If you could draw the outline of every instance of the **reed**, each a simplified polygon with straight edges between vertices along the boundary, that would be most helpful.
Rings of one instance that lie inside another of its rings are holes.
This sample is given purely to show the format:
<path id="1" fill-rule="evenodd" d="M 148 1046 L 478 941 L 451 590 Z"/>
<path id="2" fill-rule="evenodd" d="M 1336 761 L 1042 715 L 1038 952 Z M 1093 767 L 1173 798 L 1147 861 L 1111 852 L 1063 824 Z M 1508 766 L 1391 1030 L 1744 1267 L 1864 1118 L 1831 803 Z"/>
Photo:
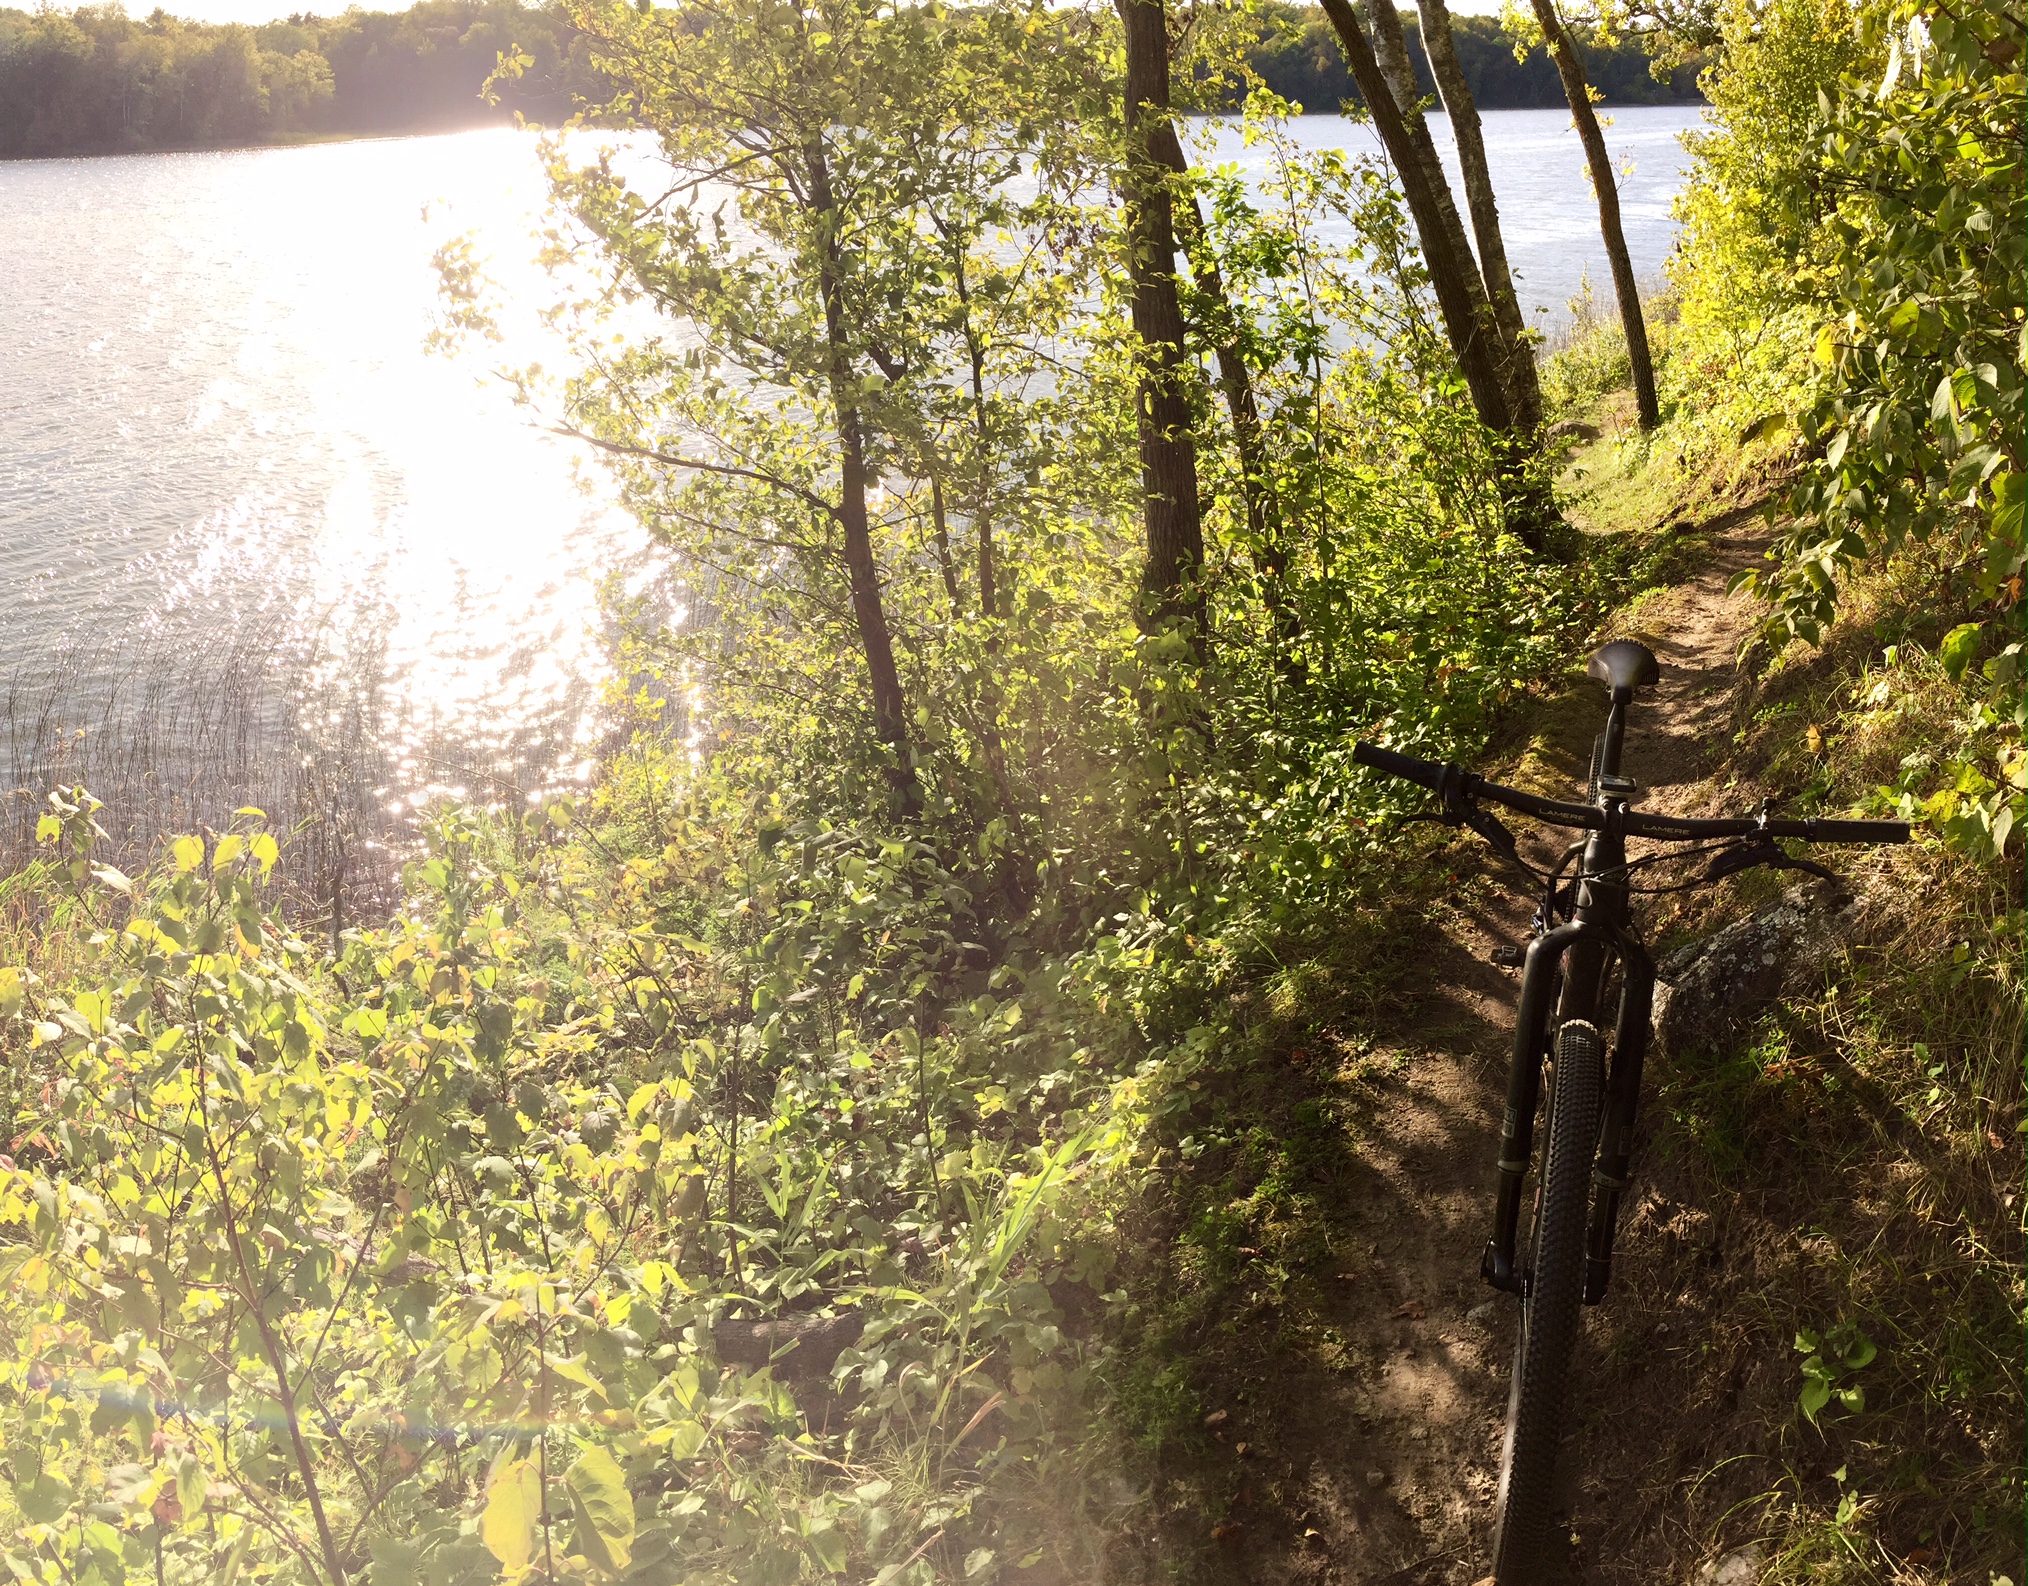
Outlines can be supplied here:
<path id="1" fill-rule="evenodd" d="M 185 831 L 224 830 L 243 806 L 263 809 L 283 843 L 284 897 L 291 918 L 338 934 L 347 923 L 382 917 L 397 904 L 400 867 L 417 848 L 419 813 L 436 799 L 453 798 L 487 809 L 521 808 L 557 788 L 586 753 L 580 729 L 597 711 L 596 684 L 581 680 L 532 720 L 450 719 L 408 695 L 379 650 L 336 646 L 328 620 L 306 630 L 284 612 L 201 638 L 153 630 L 80 635 L 55 653 L 19 663 L 0 689 L 0 772 L 9 791 L 0 810 L 0 867 L 17 871 L 35 859 L 35 824 L 49 788 L 82 783 L 104 802 L 105 859 L 130 870 L 143 868 L 166 837 Z"/>

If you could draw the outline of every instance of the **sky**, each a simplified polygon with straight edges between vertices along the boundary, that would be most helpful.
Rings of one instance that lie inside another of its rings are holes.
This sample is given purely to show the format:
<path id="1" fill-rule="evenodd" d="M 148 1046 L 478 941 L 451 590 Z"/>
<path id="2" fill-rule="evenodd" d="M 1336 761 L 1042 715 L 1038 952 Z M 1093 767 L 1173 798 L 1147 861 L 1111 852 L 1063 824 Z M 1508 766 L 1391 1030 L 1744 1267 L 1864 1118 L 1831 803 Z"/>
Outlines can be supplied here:
<path id="1" fill-rule="evenodd" d="M 258 25 L 298 11 L 309 10 L 324 14 L 340 14 L 354 0 L 162 0 L 163 8 L 176 15 L 194 20 L 213 23 L 238 22 Z M 1450 0 L 1450 10 L 1462 14 L 1498 14 L 1502 0 Z M 367 10 L 405 10 L 413 0 L 357 0 Z M 129 15 L 144 16 L 154 8 L 155 0 L 127 0 Z M 66 7 L 72 0 L 60 0 Z M 10 0 L 19 5 L 24 0 Z"/>

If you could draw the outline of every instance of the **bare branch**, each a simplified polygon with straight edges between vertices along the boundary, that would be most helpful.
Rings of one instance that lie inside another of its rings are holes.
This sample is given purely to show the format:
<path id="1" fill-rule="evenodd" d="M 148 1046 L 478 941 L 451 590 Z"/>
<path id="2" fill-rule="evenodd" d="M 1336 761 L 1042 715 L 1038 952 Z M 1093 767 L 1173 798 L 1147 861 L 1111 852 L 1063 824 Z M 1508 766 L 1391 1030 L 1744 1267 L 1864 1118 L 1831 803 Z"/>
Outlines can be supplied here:
<path id="1" fill-rule="evenodd" d="M 609 453 L 655 462 L 668 466 L 756 482 L 793 496 L 835 521 L 840 517 L 837 508 L 820 496 L 804 487 L 765 472 L 738 466 L 682 457 L 652 448 L 602 438 L 572 426 L 559 423 L 546 426 L 552 433 L 579 440 Z"/>

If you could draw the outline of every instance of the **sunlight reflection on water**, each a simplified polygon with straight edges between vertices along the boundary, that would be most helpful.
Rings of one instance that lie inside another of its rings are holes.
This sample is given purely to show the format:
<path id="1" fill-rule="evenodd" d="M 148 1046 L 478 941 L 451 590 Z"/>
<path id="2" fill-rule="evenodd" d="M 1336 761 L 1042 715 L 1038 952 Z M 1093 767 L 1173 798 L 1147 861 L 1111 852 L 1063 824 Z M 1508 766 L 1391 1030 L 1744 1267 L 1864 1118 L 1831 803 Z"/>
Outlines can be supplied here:
<path id="1" fill-rule="evenodd" d="M 292 713 L 312 735 L 351 720 L 383 804 L 412 803 L 435 790 L 525 791 L 583 772 L 596 726 L 590 699 L 605 670 L 596 587 L 609 572 L 643 576 L 655 561 L 645 537 L 563 440 L 538 432 L 478 367 L 425 354 L 436 288 L 429 255 L 451 230 L 475 230 L 496 277 L 529 308 L 541 298 L 526 258 L 544 187 L 532 139 L 513 130 L 279 150 L 0 165 L 0 345 L 6 392 L 0 420 L 0 567 L 16 594 L 0 613 L 0 639 L 15 682 L 15 776 L 47 775 L 50 741 L 86 770 L 145 745 L 151 771 L 130 781 L 160 790 L 239 770 L 200 745 L 163 740 L 162 689 L 144 690 L 137 668 L 179 676 L 180 721 L 235 708 L 268 725 Z M 270 664 L 229 699 L 220 694 L 220 643 L 256 629 L 272 637 Z M 540 357 L 545 349 L 532 319 L 510 326 L 503 362 Z M 264 789 L 218 789 L 227 806 Z"/>
<path id="2" fill-rule="evenodd" d="M 58 775 L 86 777 L 138 840 L 180 820 L 219 820 L 246 799 L 267 799 L 288 822 L 354 812 L 366 838 L 438 791 L 504 801 L 583 776 L 597 747 L 596 690 L 608 671 L 597 589 L 612 574 L 640 589 L 663 563 L 573 445 L 535 429 L 478 364 L 424 353 L 436 298 L 430 253 L 454 231 L 471 230 L 519 318 L 489 357 L 512 364 L 545 354 L 534 308 L 555 295 L 528 258 L 544 185 L 532 134 L 492 131 L 287 149 L 0 164 L 0 570 L 14 596 L 0 607 L 0 719 L 19 816 Z M 1489 113 L 1487 134 L 1523 295 L 1557 313 L 1586 268 L 1603 293 L 1607 281 L 1578 149 L 1564 114 Z M 1619 110 L 1613 146 L 1639 163 L 1622 190 L 1638 270 L 1656 272 L 1674 234 L 1667 207 L 1687 160 L 1676 140 L 1695 110 Z M 1335 117 L 1296 122 L 1295 142 L 1365 151 L 1371 134 Z M 1256 163 L 1228 131 L 1213 158 Z"/>

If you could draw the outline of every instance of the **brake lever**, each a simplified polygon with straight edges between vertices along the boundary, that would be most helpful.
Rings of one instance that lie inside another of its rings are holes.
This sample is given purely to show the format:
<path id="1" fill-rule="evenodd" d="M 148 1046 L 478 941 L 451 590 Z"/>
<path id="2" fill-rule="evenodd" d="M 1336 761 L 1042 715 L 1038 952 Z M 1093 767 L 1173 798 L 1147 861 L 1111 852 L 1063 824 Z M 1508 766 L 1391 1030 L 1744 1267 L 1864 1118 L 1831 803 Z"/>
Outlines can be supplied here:
<path id="1" fill-rule="evenodd" d="M 1447 799 L 1447 808 L 1443 811 L 1412 814 L 1402 818 L 1403 824 L 1426 823 L 1469 827 L 1488 842 L 1499 854 L 1526 871 L 1530 868 L 1519 855 L 1516 837 L 1496 816 L 1461 798 Z"/>
<path id="2" fill-rule="evenodd" d="M 1461 814 L 1462 821 L 1481 836 L 1499 853 L 1523 869 L 1528 868 L 1520 858 L 1515 836 L 1496 816 L 1473 805 Z"/>
<path id="3" fill-rule="evenodd" d="M 1840 879 L 1836 873 L 1812 861 L 1791 857 L 1770 841 L 1750 843 L 1721 852 L 1712 859 L 1702 879 L 1709 883 L 1756 866 L 1800 871 L 1835 882 Z"/>

